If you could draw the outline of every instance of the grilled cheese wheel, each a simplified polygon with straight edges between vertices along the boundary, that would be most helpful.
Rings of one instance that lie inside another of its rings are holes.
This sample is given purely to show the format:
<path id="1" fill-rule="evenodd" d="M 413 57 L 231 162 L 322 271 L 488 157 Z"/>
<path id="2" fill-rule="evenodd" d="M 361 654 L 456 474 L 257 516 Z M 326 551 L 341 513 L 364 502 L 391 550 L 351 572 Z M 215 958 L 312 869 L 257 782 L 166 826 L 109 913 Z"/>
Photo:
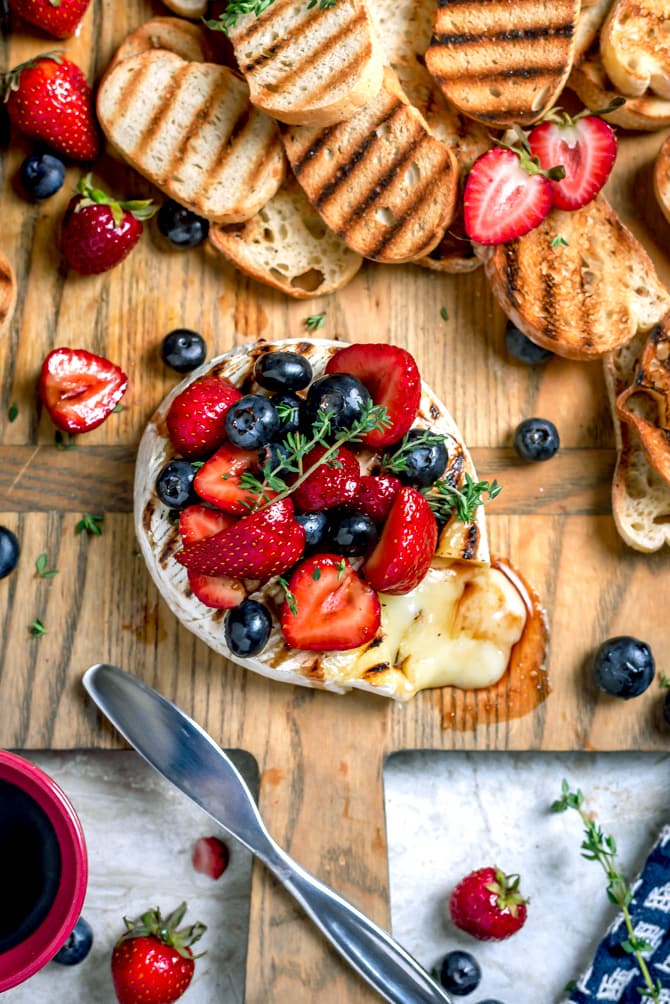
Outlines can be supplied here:
<path id="1" fill-rule="evenodd" d="M 580 0 L 538 0 L 534 2 L 512 3 L 500 0 L 438 0 L 432 39 L 425 56 L 427 67 L 447 97 L 465 114 L 490 126 L 505 127 L 514 123 L 529 124 L 539 119 L 552 104 L 567 80 L 574 56 L 576 24 L 580 8 Z"/>
<path id="2" fill-rule="evenodd" d="M 616 0 L 602 28 L 600 35 L 600 52 L 606 73 L 621 93 L 627 96 L 639 97 L 649 90 L 663 99 L 670 99 L 670 11 L 667 0 Z"/>

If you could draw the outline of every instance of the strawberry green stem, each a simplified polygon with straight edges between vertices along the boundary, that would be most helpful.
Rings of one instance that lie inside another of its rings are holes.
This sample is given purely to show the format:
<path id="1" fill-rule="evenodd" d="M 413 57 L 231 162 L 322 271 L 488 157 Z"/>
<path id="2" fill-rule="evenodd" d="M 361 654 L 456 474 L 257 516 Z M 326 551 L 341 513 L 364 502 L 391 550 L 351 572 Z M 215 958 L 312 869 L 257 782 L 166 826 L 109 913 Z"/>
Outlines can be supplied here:
<path id="1" fill-rule="evenodd" d="M 139 221 L 145 221 L 151 218 L 156 211 L 151 200 L 131 200 L 123 202 L 116 200 L 100 189 L 93 187 L 92 176 L 90 173 L 81 178 L 76 189 L 83 197 L 77 205 L 75 211 L 79 211 L 91 205 L 103 205 L 109 207 L 113 217 L 115 225 L 119 226 L 122 220 L 124 212 L 128 212 Z"/>
<path id="2" fill-rule="evenodd" d="M 6 73 L 0 76 L 0 92 L 4 101 L 8 100 L 11 93 L 18 90 L 22 71 L 34 66 L 41 60 L 46 59 L 50 59 L 60 64 L 63 59 L 63 50 L 54 50 L 40 54 L 18 65 Z"/>

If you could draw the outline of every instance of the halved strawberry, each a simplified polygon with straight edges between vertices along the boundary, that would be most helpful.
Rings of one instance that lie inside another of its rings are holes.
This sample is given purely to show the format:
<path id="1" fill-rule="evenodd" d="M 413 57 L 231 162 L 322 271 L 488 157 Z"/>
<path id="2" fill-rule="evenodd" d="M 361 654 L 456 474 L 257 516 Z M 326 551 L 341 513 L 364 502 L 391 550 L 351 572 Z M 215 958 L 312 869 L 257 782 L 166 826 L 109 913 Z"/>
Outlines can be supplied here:
<path id="1" fill-rule="evenodd" d="M 305 530 L 294 518 L 294 511 L 291 499 L 285 498 L 238 520 L 235 525 L 201 541 L 188 545 L 176 554 L 176 559 L 190 571 L 212 576 L 228 576 L 266 580 L 284 571 L 296 562 L 304 550 L 305 540 Z"/>
<path id="2" fill-rule="evenodd" d="M 188 571 L 188 577 L 189 585 L 194 595 L 207 606 L 216 609 L 230 609 L 240 604 L 246 597 L 246 589 L 240 580 L 227 575 L 219 576 L 212 576 Z"/>
<path id="3" fill-rule="evenodd" d="M 183 544 L 187 545 L 213 535 L 234 524 L 236 520 L 230 515 L 203 505 L 191 505 L 179 512 L 179 529 Z"/>
<path id="4" fill-rule="evenodd" d="M 315 512 L 349 502 L 355 497 L 359 489 L 361 477 L 359 463 L 354 453 L 341 446 L 333 456 L 317 467 L 294 491 L 293 498 L 296 508 L 304 512 Z M 327 453 L 327 447 L 316 446 L 303 458 L 303 470 L 307 471 L 318 462 Z"/>
<path id="5" fill-rule="evenodd" d="M 359 491 L 347 508 L 363 513 L 378 523 L 382 523 L 388 515 L 395 497 L 402 485 L 399 479 L 391 475 L 380 475 L 374 476 L 366 475 L 361 478 Z"/>
<path id="6" fill-rule="evenodd" d="M 385 406 L 390 425 L 382 431 L 373 430 L 364 437 L 363 443 L 376 449 L 389 446 L 401 439 L 413 424 L 418 411 L 421 395 L 421 378 L 415 361 L 409 352 L 401 348 L 381 343 L 351 345 L 337 351 L 328 362 L 325 372 L 329 374 L 341 372 L 353 375 L 363 383 L 372 396 L 374 406 Z"/>
<path id="7" fill-rule="evenodd" d="M 256 496 L 240 486 L 242 475 L 249 472 L 259 474 L 258 451 L 243 450 L 226 442 L 203 465 L 198 471 L 194 479 L 193 486 L 197 495 L 205 501 L 229 513 L 240 515 L 248 514 L 250 506 L 255 500 Z"/>
<path id="8" fill-rule="evenodd" d="M 529 134 L 528 140 L 533 155 L 538 158 L 541 167 L 546 169 L 559 163 L 565 169 L 565 177 L 558 181 L 551 181 L 554 205 L 561 210 L 575 210 L 589 203 L 602 188 L 610 175 L 617 154 L 617 141 L 615 132 L 609 124 L 597 116 L 590 115 L 571 117 L 565 114 L 557 115 L 535 127 Z"/>
<path id="9" fill-rule="evenodd" d="M 127 387 L 128 379 L 125 373 L 116 365 L 105 358 L 91 353 L 86 350 L 63 347 L 55 349 L 48 354 L 43 363 L 39 383 L 39 393 L 52 421 L 59 429 L 75 434 L 89 431 L 97 427 L 109 416 L 121 399 Z"/>
<path id="10" fill-rule="evenodd" d="M 430 566 L 437 542 L 437 526 L 435 518 L 425 497 L 412 487 L 402 487 L 396 496 L 376 547 L 363 566 L 363 572 L 370 585 L 379 592 L 391 594 L 403 594 L 412 590 L 422 581 Z"/>
<path id="11" fill-rule="evenodd" d="M 209 375 L 196 380 L 190 384 L 172 402 L 167 417 L 167 426 L 171 442 L 176 450 L 188 459 L 198 459 L 211 453 L 225 441 L 225 418 L 230 406 L 242 396 L 239 390 L 225 378 Z"/>
<path id="12" fill-rule="evenodd" d="M 484 245 L 505 243 L 523 235 L 538 226 L 551 210 L 553 202 L 551 182 L 532 163 L 527 153 L 496 147 L 486 152 L 474 162 L 466 182 L 464 192 L 464 220 L 466 233 L 471 240 Z"/>
<path id="13" fill-rule="evenodd" d="M 288 585 L 292 596 L 291 605 L 286 599 L 280 617 L 280 626 L 287 643 L 297 649 L 324 651 L 338 651 L 356 648 L 372 640 L 380 626 L 381 612 L 379 600 L 374 590 L 362 580 L 346 559 L 334 554 L 319 554 L 301 563 L 291 576 Z"/>

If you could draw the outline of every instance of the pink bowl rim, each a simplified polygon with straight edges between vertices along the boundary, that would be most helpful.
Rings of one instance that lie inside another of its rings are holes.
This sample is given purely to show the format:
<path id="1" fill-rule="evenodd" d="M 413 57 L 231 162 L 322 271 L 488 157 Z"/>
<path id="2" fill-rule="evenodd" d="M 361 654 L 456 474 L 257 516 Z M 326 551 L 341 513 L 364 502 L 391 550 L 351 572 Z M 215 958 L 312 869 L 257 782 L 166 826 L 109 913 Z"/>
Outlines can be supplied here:
<path id="1" fill-rule="evenodd" d="M 47 916 L 34 932 L 20 944 L 0 955 L 0 992 L 10 989 L 25 981 L 46 965 L 61 948 L 71 933 L 81 913 L 87 888 L 88 872 L 87 850 L 82 825 L 70 801 L 57 783 L 41 769 L 23 757 L 5 750 L 0 750 L 0 779 L 14 784 L 33 798 L 45 812 L 54 829 L 60 847 L 62 864 L 60 881 L 56 896 Z"/>

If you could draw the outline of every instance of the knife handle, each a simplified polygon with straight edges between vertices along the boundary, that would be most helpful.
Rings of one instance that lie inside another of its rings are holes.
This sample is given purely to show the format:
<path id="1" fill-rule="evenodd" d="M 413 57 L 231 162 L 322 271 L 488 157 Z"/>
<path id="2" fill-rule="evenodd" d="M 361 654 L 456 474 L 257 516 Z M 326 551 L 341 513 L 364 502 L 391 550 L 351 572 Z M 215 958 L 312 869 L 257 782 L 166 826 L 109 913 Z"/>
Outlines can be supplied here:
<path id="1" fill-rule="evenodd" d="M 265 858 L 265 863 L 342 956 L 384 999 L 394 1004 L 452 1004 L 451 999 L 418 962 L 385 931 L 338 894 L 302 868 L 277 845 L 271 859 Z"/>

